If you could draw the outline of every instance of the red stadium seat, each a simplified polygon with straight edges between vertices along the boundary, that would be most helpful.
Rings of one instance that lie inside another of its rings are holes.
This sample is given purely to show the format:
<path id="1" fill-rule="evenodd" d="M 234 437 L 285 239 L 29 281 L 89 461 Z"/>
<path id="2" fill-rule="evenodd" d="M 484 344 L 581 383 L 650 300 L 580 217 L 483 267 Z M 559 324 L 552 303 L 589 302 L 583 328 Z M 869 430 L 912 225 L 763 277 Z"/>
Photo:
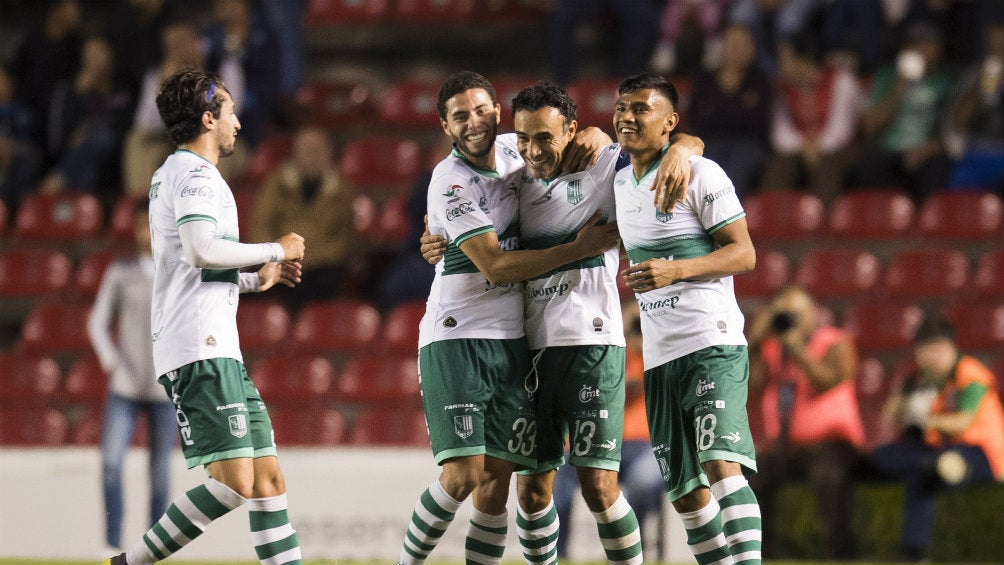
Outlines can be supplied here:
<path id="1" fill-rule="evenodd" d="M 3 200 L 0 200 L 0 236 L 4 235 L 6 231 L 7 227 L 9 223 L 9 213 L 7 205 L 5 204 Z"/>
<path id="2" fill-rule="evenodd" d="M 913 228 L 915 208 L 911 200 L 904 193 L 894 190 L 860 190 L 839 195 L 831 207 L 829 219 L 830 234 L 841 237 L 856 239 L 885 239 L 898 238 L 907 234 Z"/>
<path id="3" fill-rule="evenodd" d="M 408 356 L 414 356 L 418 349 L 419 324 L 425 313 L 426 305 L 424 301 L 412 301 L 397 305 L 387 314 L 382 333 L 382 340 L 385 348 L 390 353 Z"/>
<path id="4" fill-rule="evenodd" d="M 0 411 L 0 444 L 20 446 L 56 446 L 65 444 L 69 435 L 69 423 L 67 417 L 57 409 L 53 408 L 37 409 L 13 408 L 3 407 Z"/>
<path id="5" fill-rule="evenodd" d="M 893 256 L 888 263 L 885 276 L 885 288 L 893 295 L 903 297 L 919 297 L 942 298 L 946 295 L 956 293 L 962 290 L 969 280 L 969 262 L 966 256 L 960 251 L 944 249 L 925 249 L 901 252 Z"/>
<path id="6" fill-rule="evenodd" d="M 807 289 L 814 296 L 821 299 L 841 297 L 846 297 L 872 290 L 878 280 L 881 268 L 879 260 L 872 253 L 862 250 L 842 249 L 807 251 L 801 258 L 795 278 L 796 282 Z"/>
<path id="7" fill-rule="evenodd" d="M 753 238 L 794 239 L 802 239 L 816 235 L 823 223 L 825 216 L 825 206 L 819 198 L 811 194 L 794 191 L 763 191 L 750 195 L 743 203 L 750 233 Z"/>
<path id="8" fill-rule="evenodd" d="M 860 416 L 865 429 L 866 439 L 866 444 L 870 449 L 893 439 L 894 431 L 888 426 L 883 417 L 882 410 L 890 394 L 891 379 L 881 361 L 873 357 L 865 357 L 860 360 L 856 377 L 856 393 Z"/>
<path id="9" fill-rule="evenodd" d="M 103 226 L 103 210 L 97 198 L 89 194 L 77 193 L 40 194 L 29 195 L 22 203 L 17 213 L 14 235 L 20 238 L 34 240 L 77 242 L 83 239 L 90 239 L 98 236 Z"/>
<path id="10" fill-rule="evenodd" d="M 381 446 L 429 446 L 428 433 L 423 411 L 419 409 L 375 408 L 363 412 L 359 415 L 353 424 L 348 443 L 354 445 Z"/>
<path id="11" fill-rule="evenodd" d="M 370 23 L 377 23 L 385 18 L 389 10 L 390 0 L 309 0 L 304 15 L 304 24 L 308 27 L 320 27 L 332 25 Z"/>
<path id="12" fill-rule="evenodd" d="M 613 134 L 613 116 L 617 98 L 618 81 L 601 79 L 582 79 L 569 84 L 566 89 L 570 96 L 577 103 L 577 120 L 580 128 L 592 126 L 600 128 L 609 134 Z"/>
<path id="13" fill-rule="evenodd" d="M 111 238 L 126 242 L 130 242 L 134 240 L 135 224 L 135 208 L 137 204 L 137 198 L 129 196 L 124 196 L 117 201 L 111 211 L 108 232 Z"/>
<path id="14" fill-rule="evenodd" d="M 988 192 L 941 192 L 928 196 L 921 207 L 919 214 L 919 227 L 924 235 L 932 237 L 953 238 L 969 240 L 1004 238 L 1004 205 L 998 195 Z"/>
<path id="15" fill-rule="evenodd" d="M 321 402 L 330 391 L 335 378 L 335 371 L 332 365 L 326 358 L 319 356 L 284 355 L 265 358 L 251 364 L 249 374 L 266 404 L 294 401 L 299 405 Z"/>
<path id="16" fill-rule="evenodd" d="M 9 297 L 37 297 L 59 292 L 67 287 L 72 273 L 72 263 L 64 253 L 54 249 L 36 249 L 31 251 L 23 250 L 11 250 L 0 254 L 0 296 Z"/>
<path id="17" fill-rule="evenodd" d="M 0 359 L 0 400 L 4 406 L 17 405 L 43 405 L 52 402 L 58 394 L 62 379 L 62 372 L 59 365 L 54 359 L 44 356 L 24 356 L 13 354 L 1 354 Z"/>
<path id="18" fill-rule="evenodd" d="M 19 347 L 21 352 L 31 354 L 55 354 L 90 351 L 91 345 L 85 331 L 90 305 L 43 304 L 33 308 L 26 318 L 22 327 Z"/>
<path id="19" fill-rule="evenodd" d="M 790 263 L 784 255 L 776 251 L 758 252 L 756 268 L 751 272 L 738 275 L 734 277 L 736 294 L 741 297 L 748 297 L 753 296 L 760 297 L 769 296 L 789 282 Z"/>
<path id="20" fill-rule="evenodd" d="M 1000 298 L 1004 298 L 1004 250 L 987 253 L 978 259 L 973 280 L 973 284 L 979 293 L 986 296 L 994 296 Z"/>
<path id="21" fill-rule="evenodd" d="M 307 109 L 316 124 L 325 128 L 344 128 L 348 126 L 368 123 L 376 106 L 373 88 L 367 83 L 351 81 L 326 81 L 322 82 L 310 82 L 302 86 L 297 93 L 297 99 L 301 106 Z"/>
<path id="22" fill-rule="evenodd" d="M 115 253 L 106 250 L 96 252 L 89 254 L 82 258 L 74 274 L 74 286 L 76 291 L 83 296 L 88 297 L 93 297 L 97 292 L 99 288 L 106 270 L 111 263 L 116 257 Z"/>
<path id="23" fill-rule="evenodd" d="M 416 141 L 407 138 L 391 136 L 372 136 L 354 139 L 344 146 L 340 165 L 340 171 L 350 179 L 358 191 L 365 192 L 368 187 L 391 187 L 407 190 L 424 165 L 424 157 L 422 148 Z"/>
<path id="24" fill-rule="evenodd" d="M 946 308 L 945 315 L 955 325 L 957 342 L 960 348 L 964 351 L 978 350 L 998 353 L 1004 350 L 1004 301 L 991 301 L 984 303 L 970 303 L 953 305 Z"/>
<path id="25" fill-rule="evenodd" d="M 859 350 L 866 354 L 884 351 L 903 351 L 910 347 L 916 327 L 923 317 L 923 311 L 916 305 L 885 302 L 877 304 L 855 304 L 845 312 L 843 327 L 853 335 Z"/>
<path id="26" fill-rule="evenodd" d="M 437 104 L 440 85 L 438 81 L 416 80 L 405 80 L 391 85 L 384 93 L 380 105 L 379 113 L 381 120 L 385 125 L 422 127 L 440 131 L 440 121 Z"/>
<path id="27" fill-rule="evenodd" d="M 371 198 L 365 195 L 358 195 L 353 202 L 354 222 L 356 232 L 368 241 L 379 243 L 400 243 L 407 236 L 411 226 L 407 208 L 408 197 L 404 195 L 393 196 L 379 205 Z"/>
<path id="28" fill-rule="evenodd" d="M 351 358 L 337 380 L 335 392 L 337 400 L 347 402 L 392 402 L 406 405 L 409 400 L 420 406 L 420 397 L 417 358 L 413 355 L 409 357 L 383 357 L 372 355 Z"/>
<path id="29" fill-rule="evenodd" d="M 292 152 L 293 139 L 287 135 L 274 135 L 264 138 L 254 149 L 251 155 L 247 173 L 250 178 L 256 185 L 261 182 L 284 163 Z M 309 106 L 313 111 L 317 111 L 314 105 L 321 102 L 314 102 Z"/>
<path id="30" fill-rule="evenodd" d="M 305 305 L 296 317 L 293 334 L 296 343 L 302 349 L 323 354 L 330 352 L 349 352 L 366 348 L 373 345 L 380 329 L 381 319 L 379 312 L 371 305 L 365 302 L 348 299 L 336 299 L 312 302 Z"/>
<path id="31" fill-rule="evenodd" d="M 107 381 L 107 376 L 96 357 L 92 355 L 86 355 L 74 361 L 67 374 L 63 389 L 63 395 L 61 400 L 71 403 L 76 403 L 88 405 L 99 405 L 103 402 L 106 395 Z"/>
<path id="32" fill-rule="evenodd" d="M 268 410 L 275 434 L 277 446 L 331 446 L 345 444 L 348 426 L 344 415 L 335 410 L 327 409 L 311 409 L 307 410 L 297 407 L 274 408 L 270 406 Z"/>
<path id="33" fill-rule="evenodd" d="M 238 225 L 240 232 L 240 241 L 245 242 L 250 242 L 251 227 L 253 223 L 254 211 L 257 198 L 257 192 L 245 188 L 244 190 L 237 189 L 233 191 L 236 206 L 238 215 Z"/>
<path id="34" fill-rule="evenodd" d="M 416 23 L 427 23 L 460 24 L 469 21 L 474 12 L 475 0 L 398 0 L 394 14 L 396 19 L 403 22 Z"/>
<path id="35" fill-rule="evenodd" d="M 237 312 L 237 323 L 242 353 L 251 356 L 267 353 L 284 345 L 290 332 L 291 322 L 291 317 L 288 311 L 281 303 L 264 300 L 242 301 Z"/>

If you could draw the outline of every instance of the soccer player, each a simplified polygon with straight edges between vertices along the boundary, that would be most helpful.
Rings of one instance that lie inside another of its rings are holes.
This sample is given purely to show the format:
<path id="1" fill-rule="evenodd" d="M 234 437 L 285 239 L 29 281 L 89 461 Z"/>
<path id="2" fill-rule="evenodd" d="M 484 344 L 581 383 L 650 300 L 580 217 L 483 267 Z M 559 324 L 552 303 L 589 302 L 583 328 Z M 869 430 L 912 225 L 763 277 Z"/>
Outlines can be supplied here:
<path id="1" fill-rule="evenodd" d="M 525 326 L 533 363 L 528 389 L 534 392 L 537 420 L 537 466 L 522 472 L 516 481 L 519 501 L 518 531 L 526 560 L 532 563 L 556 562 L 557 514 L 552 500 L 555 471 L 562 463 L 565 441 L 571 435 L 571 463 L 575 465 L 583 485 L 583 497 L 596 518 L 602 543 L 611 563 L 642 563 L 642 549 L 636 516 L 617 486 L 621 447 L 624 397 L 624 334 L 616 279 L 619 260 L 619 249 L 610 249 L 604 254 L 564 265 L 525 282 Z M 576 105 L 564 90 L 552 84 L 543 83 L 524 89 L 512 100 L 517 147 L 527 166 L 519 192 L 519 233 L 524 249 L 544 249 L 570 239 L 594 213 L 613 218 L 613 183 L 615 171 L 627 165 L 616 144 L 601 150 L 594 164 L 583 171 L 563 173 L 577 129 Z M 698 140 L 688 137 L 688 141 L 676 146 L 672 156 L 683 163 L 683 173 L 689 174 L 688 156 L 701 150 Z M 680 167 L 673 159 L 666 159 L 666 166 Z"/>
<path id="2" fill-rule="evenodd" d="M 669 212 L 660 212 L 652 204 L 648 189 L 657 165 L 669 146 L 669 135 L 678 123 L 676 90 L 663 77 L 641 73 L 620 82 L 613 121 L 620 147 L 631 156 L 631 166 L 617 172 L 614 189 L 619 230 L 631 264 L 622 274 L 637 296 L 642 318 L 646 405 L 654 453 L 662 471 L 668 496 L 684 522 L 689 544 L 699 564 L 760 564 L 761 521 L 759 505 L 742 472 L 757 470 L 745 406 L 749 365 L 743 329 L 745 321 L 735 299 L 732 276 L 755 268 L 755 251 L 748 233 L 744 212 L 730 180 L 718 165 L 702 157 L 691 157 L 692 177 L 684 199 Z"/>
<path id="3" fill-rule="evenodd" d="M 207 481 L 174 501 L 157 523 L 128 551 L 103 562 L 108 565 L 148 565 L 167 558 L 202 533 L 213 520 L 248 502 L 252 540 L 261 563 L 268 565 L 301 564 L 301 554 L 297 537 L 288 519 L 284 479 L 278 463 L 271 425 L 266 408 L 243 366 L 236 325 L 238 292 L 261 292 L 279 283 L 292 286 L 299 282 L 305 241 L 293 232 L 272 243 L 239 244 L 237 214 L 232 193 L 216 168 L 219 158 L 231 154 L 240 126 L 229 91 L 217 75 L 198 70 L 185 70 L 166 79 L 157 93 L 157 107 L 176 150 L 154 174 L 150 191 L 150 217 L 154 266 L 151 334 L 156 375 L 174 403 L 183 452 L 189 466 L 204 465 L 208 475 Z M 239 273 L 239 267 L 264 264 L 256 273 Z"/>
<path id="4" fill-rule="evenodd" d="M 441 538 L 462 502 L 473 492 L 473 510 L 466 543 L 467 562 L 489 564 L 501 562 L 508 525 L 506 506 L 511 476 L 516 468 L 532 468 L 536 426 L 532 402 L 525 386 L 529 359 L 523 328 L 523 281 L 568 263 L 600 255 L 618 242 L 615 224 L 595 225 L 599 215 L 594 215 L 572 241 L 542 250 L 520 250 L 516 225 L 519 187 L 525 171 L 512 136 L 496 137 L 500 110 L 492 84 L 480 74 L 466 71 L 452 75 L 443 84 L 438 95 L 438 109 L 444 133 L 453 139 L 454 151 L 434 169 L 428 193 L 429 231 L 446 238 L 445 260 L 438 264 L 419 334 L 419 370 L 423 401 L 435 461 L 442 466 L 441 475 L 420 495 L 404 539 L 399 563 L 409 565 L 423 562 Z"/>

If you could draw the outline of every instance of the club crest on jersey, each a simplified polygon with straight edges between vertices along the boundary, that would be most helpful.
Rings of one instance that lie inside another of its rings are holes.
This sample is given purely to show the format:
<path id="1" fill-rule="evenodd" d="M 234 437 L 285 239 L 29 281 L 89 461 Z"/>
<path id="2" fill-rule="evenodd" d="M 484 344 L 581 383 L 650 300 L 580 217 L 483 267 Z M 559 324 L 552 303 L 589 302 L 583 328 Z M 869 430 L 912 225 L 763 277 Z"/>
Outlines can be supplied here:
<path id="1" fill-rule="evenodd" d="M 148 198 L 151 200 L 158 198 L 158 194 L 161 182 L 159 181 L 152 184 L 150 188 Z"/>
<path id="2" fill-rule="evenodd" d="M 662 223 L 668 223 L 673 217 L 673 212 L 663 213 L 656 210 L 655 214 L 658 221 Z"/>
<path id="3" fill-rule="evenodd" d="M 454 184 L 449 188 L 447 192 L 443 194 L 443 196 L 452 197 L 456 195 L 457 191 L 462 190 L 464 187 L 461 185 Z"/>
<path id="4" fill-rule="evenodd" d="M 486 197 L 482 196 L 479 201 L 479 208 L 480 208 L 482 212 L 487 214 L 489 211 L 488 202 Z"/>
<path id="5" fill-rule="evenodd" d="M 568 202 L 573 205 L 576 205 L 582 201 L 583 197 L 581 186 L 581 182 L 578 180 L 567 182 L 566 197 Z"/>
<path id="6" fill-rule="evenodd" d="M 522 158 L 514 151 L 511 148 L 507 147 L 503 147 L 503 153 L 511 158 L 515 160 L 518 160 Z"/>
<path id="7" fill-rule="evenodd" d="M 228 417 L 228 421 L 230 432 L 234 437 L 241 438 L 247 435 L 248 431 L 247 422 L 245 414 L 236 414 Z"/>
<path id="8" fill-rule="evenodd" d="M 454 429 L 457 436 L 463 439 L 467 439 L 473 435 L 473 417 L 470 415 L 459 415 L 454 417 Z"/>
<path id="9" fill-rule="evenodd" d="M 604 324 L 602 319 L 598 317 L 594 317 L 592 321 L 592 325 L 595 332 L 601 332 Z"/>

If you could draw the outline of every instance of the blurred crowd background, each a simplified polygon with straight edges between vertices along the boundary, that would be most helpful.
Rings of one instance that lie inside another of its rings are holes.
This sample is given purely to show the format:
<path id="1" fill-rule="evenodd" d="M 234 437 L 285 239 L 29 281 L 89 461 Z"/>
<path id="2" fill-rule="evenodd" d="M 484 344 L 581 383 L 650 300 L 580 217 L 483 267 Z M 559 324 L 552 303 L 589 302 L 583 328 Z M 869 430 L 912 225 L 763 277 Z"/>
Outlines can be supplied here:
<path id="1" fill-rule="evenodd" d="M 271 240 L 293 229 L 307 238 L 304 287 L 243 299 L 238 319 L 247 366 L 271 408 L 279 442 L 289 445 L 426 445 L 416 378 L 417 327 L 433 272 L 417 252 L 429 172 L 449 151 L 435 111 L 439 81 L 458 69 L 476 70 L 492 79 L 503 107 L 502 132 L 511 127 L 508 103 L 519 89 L 543 79 L 564 85 L 578 103 L 579 122 L 609 131 L 617 81 L 645 69 L 668 75 L 681 94 L 681 130 L 704 139 L 707 156 L 722 165 L 740 192 L 759 257 L 756 271 L 735 279 L 740 301 L 750 321 L 786 285 L 797 283 L 815 299 L 819 322 L 850 334 L 859 358 L 854 381 L 868 450 L 896 435 L 880 412 L 888 397 L 914 370 L 910 348 L 915 328 L 927 314 L 953 321 L 959 347 L 992 368 L 1004 386 L 1004 1 L 977 0 L 0 0 L 0 445 L 93 445 L 99 440 L 106 378 L 84 328 L 105 269 L 116 257 L 136 252 L 134 210 L 147 196 L 150 175 L 171 150 L 152 100 L 160 79 L 190 65 L 218 71 L 233 92 L 242 126 L 237 152 L 220 164 L 237 200 L 243 241 Z M 755 429 L 759 401 L 750 402 Z M 134 444 L 147 440 L 140 426 Z"/>

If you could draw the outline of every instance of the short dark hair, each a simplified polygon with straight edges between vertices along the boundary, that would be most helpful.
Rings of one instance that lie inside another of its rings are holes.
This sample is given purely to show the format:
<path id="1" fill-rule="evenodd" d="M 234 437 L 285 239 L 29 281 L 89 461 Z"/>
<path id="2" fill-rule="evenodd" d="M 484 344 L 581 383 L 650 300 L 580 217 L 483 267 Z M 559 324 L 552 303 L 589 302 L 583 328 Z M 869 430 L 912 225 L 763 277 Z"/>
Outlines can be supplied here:
<path id="1" fill-rule="evenodd" d="M 472 89 L 480 88 L 485 90 L 489 95 L 493 105 L 497 104 L 497 97 L 495 89 L 489 80 L 482 75 L 471 71 L 461 71 L 454 74 L 447 78 L 440 88 L 438 96 L 437 107 L 440 118 L 445 121 L 446 119 L 446 102 L 451 98 L 456 95 Z"/>
<path id="2" fill-rule="evenodd" d="M 924 318 L 915 331 L 913 340 L 914 344 L 919 344 L 936 339 L 946 339 L 954 342 L 956 334 L 954 326 L 950 321 L 940 316 L 929 316 Z"/>
<path id="3" fill-rule="evenodd" d="M 186 69 L 175 74 L 165 80 L 158 89 L 156 100 L 158 111 L 166 128 L 168 136 L 176 146 L 193 141 L 202 133 L 202 114 L 208 110 L 215 118 L 219 118 L 224 99 L 223 92 L 228 90 L 219 75 L 199 69 Z"/>
<path id="4" fill-rule="evenodd" d="M 670 102 L 674 111 L 678 108 L 678 94 L 674 86 L 662 76 L 652 73 L 641 73 L 630 76 L 621 81 L 618 88 L 618 94 L 621 95 L 645 89 L 655 89 L 665 98 Z"/>
<path id="5" fill-rule="evenodd" d="M 523 89 L 512 99 L 512 110 L 513 116 L 520 110 L 534 111 L 544 108 L 556 108 L 565 119 L 566 128 L 576 117 L 577 105 L 567 92 L 562 88 L 553 83 L 547 82 L 538 82 L 538 83 Z"/>

